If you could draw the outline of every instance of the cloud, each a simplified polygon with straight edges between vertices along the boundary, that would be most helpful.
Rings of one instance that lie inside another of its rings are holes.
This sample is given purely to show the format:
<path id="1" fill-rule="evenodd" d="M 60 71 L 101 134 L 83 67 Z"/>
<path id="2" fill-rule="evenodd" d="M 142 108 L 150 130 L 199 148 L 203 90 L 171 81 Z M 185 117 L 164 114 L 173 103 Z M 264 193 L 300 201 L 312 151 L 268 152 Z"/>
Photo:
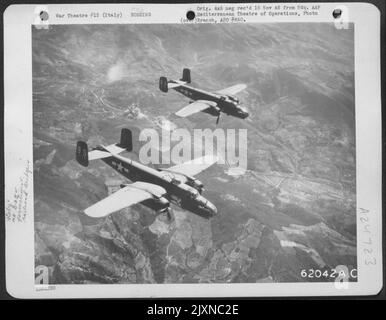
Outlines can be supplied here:
<path id="1" fill-rule="evenodd" d="M 125 77 L 127 70 L 126 66 L 121 62 L 116 63 L 116 64 L 109 68 L 107 75 L 107 81 L 110 83 L 121 80 L 121 79 Z"/>

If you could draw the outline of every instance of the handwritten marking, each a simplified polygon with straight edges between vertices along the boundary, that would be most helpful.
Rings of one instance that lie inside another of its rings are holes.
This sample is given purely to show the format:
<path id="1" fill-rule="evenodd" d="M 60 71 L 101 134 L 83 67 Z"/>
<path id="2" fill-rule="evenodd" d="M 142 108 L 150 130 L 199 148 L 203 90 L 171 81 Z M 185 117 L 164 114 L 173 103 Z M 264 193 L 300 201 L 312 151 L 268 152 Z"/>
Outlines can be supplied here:
<path id="1" fill-rule="evenodd" d="M 378 265 L 377 264 L 377 260 L 374 256 L 373 239 L 373 235 L 371 231 L 371 224 L 370 211 L 366 209 L 360 208 L 358 210 L 359 215 L 360 229 L 361 233 L 362 232 L 364 239 L 365 240 L 361 243 L 364 247 L 362 251 L 364 255 L 364 262 L 366 266 Z"/>
<path id="2" fill-rule="evenodd" d="M 8 198 L 6 204 L 5 213 L 6 221 L 14 223 L 25 223 L 27 218 L 27 202 L 29 193 L 28 192 L 30 180 L 30 176 L 32 173 L 31 165 L 28 159 L 23 173 L 19 178 L 19 181 L 17 185 L 14 190 L 12 197 L 9 200 Z"/>

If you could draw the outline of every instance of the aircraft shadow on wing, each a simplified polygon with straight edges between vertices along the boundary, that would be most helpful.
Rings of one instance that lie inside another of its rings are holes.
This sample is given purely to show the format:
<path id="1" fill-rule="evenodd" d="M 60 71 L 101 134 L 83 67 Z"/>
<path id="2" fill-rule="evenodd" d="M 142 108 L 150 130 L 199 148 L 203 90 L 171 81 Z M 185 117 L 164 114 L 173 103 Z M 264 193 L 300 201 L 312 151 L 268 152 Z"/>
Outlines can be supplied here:
<path id="1" fill-rule="evenodd" d="M 203 217 L 209 219 L 217 214 L 217 209 L 211 202 L 201 195 L 203 191 L 203 186 L 202 182 L 193 177 L 217 162 L 216 156 L 206 156 L 167 168 L 163 169 L 155 169 L 120 155 L 123 151 L 132 151 L 133 146 L 132 141 L 132 132 L 128 129 L 124 128 L 121 132 L 121 138 L 119 143 L 114 144 L 107 146 L 98 146 L 89 151 L 86 141 L 77 141 L 76 152 L 76 160 L 83 166 L 88 167 L 89 161 L 99 159 L 133 182 L 132 184 L 125 183 L 121 184 L 121 189 L 115 192 L 84 210 L 88 216 L 96 218 L 104 217 L 116 211 L 133 205 L 139 203 L 154 210 L 159 214 L 166 214 L 169 220 L 171 218 L 170 203 L 173 203 L 184 209 Z"/>
<path id="2" fill-rule="evenodd" d="M 191 87 L 191 86 L 186 85 L 191 83 L 190 69 L 184 68 L 182 79 L 178 80 L 169 80 L 165 77 L 160 77 L 159 82 L 159 87 L 162 92 L 168 92 L 169 89 L 173 89 L 191 99 L 191 103 L 177 112 L 176 115 L 182 117 L 186 117 L 198 112 L 204 112 L 217 117 L 216 125 L 218 124 L 221 113 L 222 113 L 243 119 L 247 118 L 249 114 L 245 108 L 241 106 L 238 98 L 233 96 L 247 87 L 245 84 L 237 84 L 228 88 L 214 92 L 211 92 Z"/>

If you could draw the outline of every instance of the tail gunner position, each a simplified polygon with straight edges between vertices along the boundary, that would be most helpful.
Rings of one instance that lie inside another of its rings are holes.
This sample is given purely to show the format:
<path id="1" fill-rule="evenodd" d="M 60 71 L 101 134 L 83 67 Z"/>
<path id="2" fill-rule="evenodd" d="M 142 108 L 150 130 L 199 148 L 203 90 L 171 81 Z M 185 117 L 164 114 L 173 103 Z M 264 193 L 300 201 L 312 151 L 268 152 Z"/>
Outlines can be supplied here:
<path id="1" fill-rule="evenodd" d="M 214 164 L 218 160 L 212 156 L 207 156 L 199 158 L 165 169 L 154 169 L 133 160 L 118 155 L 124 151 L 132 151 L 132 132 L 128 129 L 122 129 L 120 143 L 107 146 L 98 146 L 89 152 L 87 144 L 82 141 L 78 141 L 76 149 L 76 161 L 87 168 L 90 160 L 100 159 L 110 166 L 125 177 L 134 182 L 130 184 L 125 183 L 121 185 L 121 189 L 84 210 L 87 215 L 97 218 L 106 216 L 116 211 L 135 204 L 140 203 L 154 210 L 158 213 L 165 213 L 171 219 L 170 208 L 171 202 L 198 215 L 208 219 L 217 214 L 217 209 L 211 202 L 201 195 L 203 188 L 203 184 L 198 180 L 194 176 Z"/>
<path id="2" fill-rule="evenodd" d="M 241 106 L 238 98 L 233 96 L 247 87 L 245 84 L 238 84 L 216 92 L 210 92 L 188 86 L 187 84 L 191 83 L 190 69 L 183 69 L 183 75 L 181 80 L 169 80 L 165 77 L 160 77 L 159 82 L 159 87 L 161 91 L 168 92 L 168 89 L 173 89 L 181 93 L 192 100 L 189 105 L 178 111 L 175 115 L 182 117 L 186 117 L 201 111 L 217 117 L 216 125 L 218 124 L 221 112 L 242 119 L 248 118 L 249 114 L 245 108 Z"/>

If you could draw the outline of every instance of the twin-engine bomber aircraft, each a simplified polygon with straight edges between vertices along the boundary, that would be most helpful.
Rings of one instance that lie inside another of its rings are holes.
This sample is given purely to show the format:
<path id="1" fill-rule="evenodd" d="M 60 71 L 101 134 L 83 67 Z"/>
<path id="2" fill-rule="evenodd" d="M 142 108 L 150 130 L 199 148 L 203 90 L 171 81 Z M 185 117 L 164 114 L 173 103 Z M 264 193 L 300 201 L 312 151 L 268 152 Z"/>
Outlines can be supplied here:
<path id="1" fill-rule="evenodd" d="M 244 84 L 238 84 L 222 90 L 213 93 L 191 87 L 185 84 L 191 83 L 190 70 L 185 68 L 183 71 L 183 77 L 179 80 L 169 80 L 165 77 L 160 77 L 159 82 L 159 87 L 161 91 L 168 92 L 168 89 L 173 89 L 181 93 L 192 100 L 190 104 L 177 112 L 176 115 L 182 117 L 186 117 L 201 111 L 217 117 L 216 125 L 218 124 L 221 112 L 239 118 L 243 119 L 247 118 L 249 114 L 246 109 L 240 106 L 239 99 L 234 95 L 248 87 Z"/>
<path id="2" fill-rule="evenodd" d="M 140 203 L 154 210 L 158 213 L 163 213 L 167 215 L 168 219 L 171 219 L 170 202 L 175 204 L 198 215 L 208 219 L 217 214 L 217 209 L 213 204 L 201 195 L 203 188 L 203 183 L 193 177 L 193 176 L 208 168 L 216 162 L 217 158 L 213 156 L 207 156 L 199 158 L 165 169 L 154 169 L 132 160 L 118 155 L 124 151 L 132 151 L 132 132 L 128 129 L 122 129 L 120 143 L 114 144 L 107 146 L 98 146 L 89 152 L 87 143 L 82 141 L 77 141 L 76 156 L 76 160 L 82 165 L 87 167 L 90 160 L 100 159 L 124 176 L 135 183 L 129 184 L 122 184 L 121 189 L 84 210 L 87 215 L 96 218 L 106 216 L 116 211 L 135 204 Z"/>

